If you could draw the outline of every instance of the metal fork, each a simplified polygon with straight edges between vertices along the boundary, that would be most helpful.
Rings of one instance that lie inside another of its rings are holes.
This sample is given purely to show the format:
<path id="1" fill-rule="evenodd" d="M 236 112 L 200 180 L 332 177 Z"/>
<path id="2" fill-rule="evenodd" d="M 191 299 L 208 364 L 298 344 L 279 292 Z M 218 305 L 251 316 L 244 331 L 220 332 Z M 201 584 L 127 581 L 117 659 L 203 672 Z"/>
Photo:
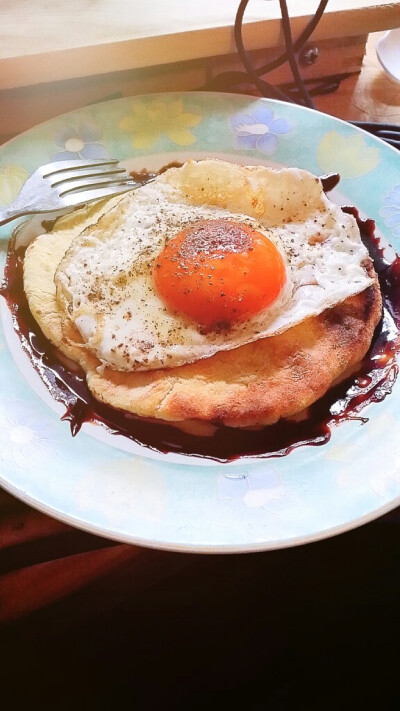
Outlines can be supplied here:
<path id="1" fill-rule="evenodd" d="M 120 167 L 117 159 L 95 159 L 93 160 L 80 160 L 58 161 L 41 166 L 26 180 L 15 200 L 8 206 L 0 212 L 0 226 L 18 217 L 30 214 L 47 213 L 65 210 L 82 205 L 92 201 L 126 192 L 142 185 L 133 180 L 126 170 Z"/>

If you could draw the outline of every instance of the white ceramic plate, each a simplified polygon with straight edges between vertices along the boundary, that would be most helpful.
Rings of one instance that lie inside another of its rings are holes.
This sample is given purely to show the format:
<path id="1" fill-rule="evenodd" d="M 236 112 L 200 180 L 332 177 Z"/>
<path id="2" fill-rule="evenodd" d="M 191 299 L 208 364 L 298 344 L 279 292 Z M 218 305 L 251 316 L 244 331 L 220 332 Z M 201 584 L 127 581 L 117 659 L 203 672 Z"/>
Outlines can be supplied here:
<path id="1" fill-rule="evenodd" d="M 392 393 L 381 402 L 369 405 L 363 413 L 368 422 L 347 421 L 334 428 L 329 442 L 322 447 L 299 447 L 283 458 L 241 459 L 230 464 L 176 454 L 162 455 L 88 423 L 73 439 L 67 422 L 60 421 L 64 410 L 54 402 L 27 360 L 14 333 L 5 300 L 0 298 L 2 321 L 0 328 L 0 481 L 5 489 L 36 508 L 78 527 L 116 540 L 165 549 L 199 552 L 244 552 L 296 545 L 340 533 L 375 518 L 398 505 L 400 498 L 399 386 L 396 381 Z M 284 103 L 227 94 L 189 93 L 149 95 L 102 103 L 56 118 L 23 134 L 0 148 L 0 205 L 10 202 L 27 176 L 40 164 L 68 157 L 117 157 L 130 168 L 153 168 L 189 157 L 219 156 L 240 162 L 296 166 L 318 173 L 339 172 L 342 179 L 334 195 L 336 200 L 357 205 L 362 214 L 374 218 L 381 239 L 399 251 L 400 229 L 400 159 L 398 152 L 371 136 L 346 123 L 311 110 Z M 11 226 L 0 228 L 0 275 L 3 270 Z"/>

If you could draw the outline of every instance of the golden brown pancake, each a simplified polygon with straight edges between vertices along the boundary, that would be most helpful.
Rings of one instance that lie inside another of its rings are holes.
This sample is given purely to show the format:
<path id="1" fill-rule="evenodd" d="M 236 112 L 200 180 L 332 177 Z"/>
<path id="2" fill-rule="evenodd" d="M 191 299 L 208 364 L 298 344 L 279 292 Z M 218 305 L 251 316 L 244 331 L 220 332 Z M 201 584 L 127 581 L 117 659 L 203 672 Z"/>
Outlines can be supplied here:
<path id="1" fill-rule="evenodd" d="M 236 427 L 272 424 L 283 417 L 290 417 L 303 410 L 322 396 L 337 379 L 360 361 L 367 351 L 381 314 L 381 300 L 379 287 L 376 282 L 372 287 L 314 318 L 309 319 L 279 335 L 254 342 L 233 350 L 219 353 L 207 359 L 179 367 L 151 372 L 122 373 L 106 368 L 102 374 L 91 368 L 87 372 L 87 381 L 90 389 L 97 399 L 116 407 L 144 417 L 152 417 L 176 421 L 191 419 L 206 420 Z"/>
<path id="2" fill-rule="evenodd" d="M 77 212 L 59 220 L 55 232 L 39 236 L 27 250 L 24 267 L 24 287 L 32 313 L 47 338 L 67 356 L 80 364 L 85 371 L 89 388 L 98 400 L 138 416 L 178 422 L 192 419 L 223 423 L 236 428 L 271 424 L 283 417 L 290 417 L 301 411 L 322 396 L 334 382 L 361 360 L 369 348 L 374 330 L 381 316 L 381 297 L 378 282 L 370 260 L 366 268 L 375 283 L 362 292 L 282 333 L 180 367 L 143 372 L 122 372 L 100 367 L 100 362 L 79 344 L 79 336 L 76 332 L 72 342 L 62 333 L 62 315 L 56 296 L 54 275 L 60 261 L 70 245 L 78 226 L 80 231 L 121 198 L 117 198 L 107 203 L 92 205 L 89 210 Z"/>

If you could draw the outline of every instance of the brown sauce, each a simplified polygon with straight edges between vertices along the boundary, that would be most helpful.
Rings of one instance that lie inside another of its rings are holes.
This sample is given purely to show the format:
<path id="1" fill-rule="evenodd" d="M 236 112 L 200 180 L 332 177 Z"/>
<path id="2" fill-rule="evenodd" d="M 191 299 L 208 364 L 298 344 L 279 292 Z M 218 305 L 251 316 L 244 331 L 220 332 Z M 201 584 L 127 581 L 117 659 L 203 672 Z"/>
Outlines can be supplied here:
<path id="1" fill-rule="evenodd" d="M 355 207 L 344 207 L 343 211 L 353 213 L 358 222 L 363 240 L 369 251 L 378 275 L 383 299 L 383 316 L 377 328 L 370 348 L 362 363 L 358 373 L 339 385 L 330 389 L 324 396 L 310 407 L 308 419 L 298 422 L 283 421 L 256 431 L 233 428 L 217 425 L 213 437 L 193 436 L 167 424 L 150 422 L 99 403 L 88 390 L 83 372 L 72 372 L 61 360 L 56 350 L 44 336 L 30 312 L 23 288 L 22 271 L 25 248 L 14 249 L 11 245 L 8 253 L 3 284 L 0 289 L 8 304 L 16 333 L 33 366 L 54 398 L 65 406 L 65 413 L 62 418 L 70 423 L 72 436 L 76 436 L 84 422 L 90 422 L 108 429 L 112 434 L 124 436 L 153 450 L 203 456 L 218 461 L 230 461 L 243 456 L 262 457 L 278 457 L 286 455 L 299 446 L 318 446 L 330 441 L 332 427 L 345 420 L 357 419 L 363 423 L 368 419 L 361 414 L 366 405 L 383 400 L 391 391 L 398 373 L 397 358 L 400 346 L 400 258 L 396 257 L 392 263 L 387 262 L 375 233 L 373 220 L 361 220 Z M 336 184 L 334 177 L 328 176 L 331 181 L 324 186 L 327 191 Z M 143 182 L 150 176 L 142 170 L 138 175 Z"/>
<path id="2" fill-rule="evenodd" d="M 140 171 L 130 171 L 130 175 L 136 182 L 144 184 L 150 180 L 172 168 L 176 167 L 177 168 L 182 167 L 183 163 L 176 161 L 172 161 L 156 171 L 149 171 L 145 169 L 141 169 Z"/>

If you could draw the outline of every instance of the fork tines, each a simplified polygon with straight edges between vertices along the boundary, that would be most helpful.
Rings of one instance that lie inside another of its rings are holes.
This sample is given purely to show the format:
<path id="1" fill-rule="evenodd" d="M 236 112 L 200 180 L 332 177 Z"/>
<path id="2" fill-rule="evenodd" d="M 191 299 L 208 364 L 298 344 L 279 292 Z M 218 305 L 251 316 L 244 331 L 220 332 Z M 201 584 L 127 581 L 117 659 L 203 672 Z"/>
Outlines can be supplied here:
<path id="1" fill-rule="evenodd" d="M 119 160 L 113 158 L 107 159 L 80 159 L 56 161 L 42 166 L 38 169 L 40 171 L 44 178 L 46 178 L 54 174 L 60 173 L 71 170 L 83 170 L 87 168 L 91 169 L 95 166 L 99 167 L 104 166 L 106 167 L 119 164 Z"/>
<path id="2" fill-rule="evenodd" d="M 91 161 L 84 160 L 68 161 L 61 161 L 44 166 L 43 179 L 49 179 L 51 186 L 58 189 L 60 197 L 82 190 L 95 189 L 105 186 L 127 186 L 136 184 L 125 169 L 120 167 L 117 159 L 99 159 Z"/>

